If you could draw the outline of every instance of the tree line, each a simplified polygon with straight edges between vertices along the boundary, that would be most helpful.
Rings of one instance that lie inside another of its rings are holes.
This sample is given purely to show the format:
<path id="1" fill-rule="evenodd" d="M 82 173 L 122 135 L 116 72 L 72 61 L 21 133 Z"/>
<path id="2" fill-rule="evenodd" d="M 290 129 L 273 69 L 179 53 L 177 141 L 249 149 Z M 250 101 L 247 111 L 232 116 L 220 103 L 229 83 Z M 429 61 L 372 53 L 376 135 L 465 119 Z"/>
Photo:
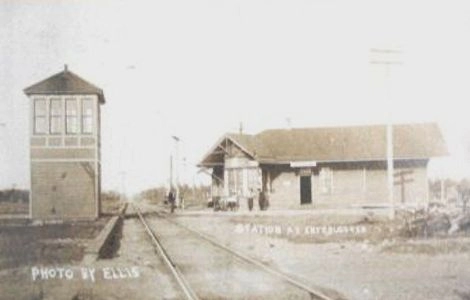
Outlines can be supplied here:
<path id="1" fill-rule="evenodd" d="M 210 196 L 210 186 L 201 185 L 193 186 L 186 184 L 181 184 L 177 187 L 179 188 L 180 197 L 184 198 L 185 204 L 186 206 L 191 205 L 207 205 L 207 201 Z M 152 203 L 163 203 L 167 201 L 167 197 L 169 192 L 168 188 L 164 186 L 159 186 L 157 187 L 148 189 L 143 191 L 139 194 L 139 198 L 144 199 Z"/>
<path id="2" fill-rule="evenodd" d="M 444 199 L 448 203 L 453 203 L 462 205 L 465 211 L 467 205 L 470 200 L 470 179 L 455 180 L 453 179 L 443 179 L 441 180 L 438 179 L 434 180 L 429 180 L 429 195 L 431 200 L 435 200 Z"/>
<path id="3" fill-rule="evenodd" d="M 29 201 L 29 190 L 10 188 L 12 189 L 8 189 L 0 190 L 0 202 L 5 202 L 20 203 L 18 202 L 28 203 Z"/>

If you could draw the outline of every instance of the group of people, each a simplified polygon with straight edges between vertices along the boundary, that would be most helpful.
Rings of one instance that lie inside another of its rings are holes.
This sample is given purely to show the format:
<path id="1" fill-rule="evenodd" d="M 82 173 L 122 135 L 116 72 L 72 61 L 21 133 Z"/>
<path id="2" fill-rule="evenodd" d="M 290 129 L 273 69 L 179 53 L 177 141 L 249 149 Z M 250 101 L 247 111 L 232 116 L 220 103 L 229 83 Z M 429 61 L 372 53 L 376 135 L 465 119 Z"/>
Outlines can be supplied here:
<path id="1" fill-rule="evenodd" d="M 254 207 L 254 202 L 257 198 L 260 211 L 261 210 L 266 210 L 269 206 L 269 198 L 267 193 L 259 189 L 256 192 L 253 188 L 249 190 L 247 197 L 248 207 L 249 211 L 252 211 Z M 174 190 L 170 190 L 167 197 L 167 200 L 170 206 L 171 213 L 175 213 L 174 212 L 177 206 L 177 194 Z M 230 204 L 228 200 L 227 202 L 227 207 L 232 210 L 234 209 Z M 183 205 L 182 198 L 180 196 L 181 205 Z M 238 208 L 238 199 L 236 205 Z M 215 210 L 217 208 L 214 206 Z"/>
<path id="2" fill-rule="evenodd" d="M 261 210 L 265 210 L 267 209 L 269 205 L 269 201 L 268 194 L 263 191 L 259 189 L 258 189 L 257 193 L 252 189 L 250 189 L 249 194 L 247 198 L 249 211 L 252 211 L 254 206 L 254 200 L 257 196 L 258 200 L 259 208 Z"/>
<path id="3" fill-rule="evenodd" d="M 172 213 L 173 213 L 177 206 L 177 194 L 174 190 L 170 190 L 167 197 L 167 200 L 170 205 L 171 214 Z M 179 195 L 179 204 L 180 208 L 184 209 L 184 200 L 182 196 L 183 195 Z"/>
<path id="4" fill-rule="evenodd" d="M 250 188 L 248 194 L 242 195 L 242 196 L 233 191 L 231 192 L 231 196 L 223 198 L 219 197 L 213 197 L 214 205 L 214 210 L 237 210 L 240 205 L 240 200 L 246 199 L 249 211 L 253 210 L 256 199 L 259 206 L 259 210 L 266 210 L 269 205 L 269 198 L 267 193 L 259 189 L 255 190 L 256 189 Z"/>

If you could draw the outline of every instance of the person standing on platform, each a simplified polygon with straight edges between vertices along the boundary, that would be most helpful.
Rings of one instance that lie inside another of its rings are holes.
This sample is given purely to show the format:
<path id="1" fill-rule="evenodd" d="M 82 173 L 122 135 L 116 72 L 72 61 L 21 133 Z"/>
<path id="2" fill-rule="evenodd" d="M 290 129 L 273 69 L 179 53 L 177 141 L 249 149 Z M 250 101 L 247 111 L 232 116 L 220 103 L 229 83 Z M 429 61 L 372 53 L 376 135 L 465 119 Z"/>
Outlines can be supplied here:
<path id="1" fill-rule="evenodd" d="M 258 191 L 258 198 L 259 210 L 263 210 L 264 193 L 261 189 L 260 189 Z"/>
<path id="2" fill-rule="evenodd" d="M 250 188 L 248 194 L 247 201 L 248 199 L 248 207 L 249 211 L 252 211 L 254 203 L 254 195 L 255 197 L 254 193 L 253 188 Z"/>
<path id="3" fill-rule="evenodd" d="M 171 213 L 173 213 L 175 209 L 176 205 L 175 206 L 175 201 L 176 199 L 175 194 L 173 190 L 170 190 L 168 197 L 168 200 L 170 204 Z"/>

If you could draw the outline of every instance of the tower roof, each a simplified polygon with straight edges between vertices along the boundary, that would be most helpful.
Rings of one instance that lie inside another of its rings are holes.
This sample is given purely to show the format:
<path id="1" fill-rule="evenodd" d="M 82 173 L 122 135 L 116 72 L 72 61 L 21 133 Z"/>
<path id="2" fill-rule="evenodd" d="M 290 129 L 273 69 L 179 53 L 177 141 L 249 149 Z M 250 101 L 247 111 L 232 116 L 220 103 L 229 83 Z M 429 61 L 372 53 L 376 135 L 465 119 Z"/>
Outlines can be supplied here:
<path id="1" fill-rule="evenodd" d="M 66 94 L 70 95 L 77 94 L 93 94 L 97 95 L 99 100 L 101 104 L 105 104 L 105 100 L 103 90 L 88 82 L 77 75 L 68 70 L 66 64 L 64 70 L 50 77 L 28 87 L 24 90 L 25 94 L 29 95 L 36 94 Z"/>

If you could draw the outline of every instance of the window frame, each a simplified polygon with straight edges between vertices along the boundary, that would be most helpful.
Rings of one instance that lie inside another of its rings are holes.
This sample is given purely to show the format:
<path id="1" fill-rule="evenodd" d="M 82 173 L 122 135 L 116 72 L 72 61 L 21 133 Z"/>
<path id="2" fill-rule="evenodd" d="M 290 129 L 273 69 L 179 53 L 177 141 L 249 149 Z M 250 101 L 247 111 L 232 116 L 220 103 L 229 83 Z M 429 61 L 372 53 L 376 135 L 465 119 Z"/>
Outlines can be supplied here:
<path id="1" fill-rule="evenodd" d="M 85 135 L 93 135 L 95 130 L 94 129 L 94 119 L 95 113 L 94 102 L 92 98 L 84 98 L 80 100 L 81 110 L 81 114 L 80 121 L 81 119 L 80 129 L 81 133 Z M 85 110 L 85 103 L 90 103 L 91 113 L 87 114 Z M 87 129 L 85 127 L 87 123 L 85 120 L 89 120 L 90 122 L 90 131 L 86 131 L 85 129 Z"/>
<path id="2" fill-rule="evenodd" d="M 46 98 L 41 97 L 41 98 L 34 98 L 33 117 L 34 118 L 33 131 L 34 135 L 47 135 L 48 133 L 48 126 L 49 128 L 48 119 L 48 103 L 47 98 Z M 43 114 L 38 114 L 38 109 L 37 109 L 39 100 L 40 101 L 44 102 L 44 110 Z M 42 131 L 38 131 L 38 119 L 42 119 L 44 122 L 43 129 Z"/>
<path id="3" fill-rule="evenodd" d="M 78 135 L 80 132 L 80 128 L 79 103 L 78 99 L 69 97 L 70 98 L 65 98 L 65 133 L 68 135 Z M 75 103 L 75 114 L 69 114 L 68 105 L 71 101 Z M 71 125 L 70 127 L 71 122 L 69 120 L 71 119 L 75 119 L 75 122 L 74 131 L 70 131 Z"/>
<path id="4" fill-rule="evenodd" d="M 50 98 L 48 102 L 49 112 L 49 133 L 52 135 L 58 135 L 62 134 L 64 130 L 63 113 L 64 108 L 62 99 L 59 97 L 53 97 L 55 98 Z M 53 131 L 53 120 L 57 120 L 58 118 L 59 122 L 59 130 L 57 131 Z M 59 103 L 58 111 L 55 113 L 53 110 L 53 103 Z"/>
<path id="5" fill-rule="evenodd" d="M 334 176 L 333 175 L 333 169 L 328 167 L 323 167 L 319 172 L 319 177 L 320 193 L 325 195 L 329 195 L 333 194 L 334 187 L 333 180 Z"/>
<path id="6" fill-rule="evenodd" d="M 247 168 L 247 186 L 248 190 L 252 189 L 255 191 L 260 188 L 260 183 L 259 172 L 257 168 Z"/>
<path id="7" fill-rule="evenodd" d="M 230 196 L 238 195 L 237 196 L 243 195 L 243 175 L 244 169 L 242 168 L 229 168 L 231 169 L 227 169 L 228 173 L 227 175 L 228 177 L 228 191 Z"/>

